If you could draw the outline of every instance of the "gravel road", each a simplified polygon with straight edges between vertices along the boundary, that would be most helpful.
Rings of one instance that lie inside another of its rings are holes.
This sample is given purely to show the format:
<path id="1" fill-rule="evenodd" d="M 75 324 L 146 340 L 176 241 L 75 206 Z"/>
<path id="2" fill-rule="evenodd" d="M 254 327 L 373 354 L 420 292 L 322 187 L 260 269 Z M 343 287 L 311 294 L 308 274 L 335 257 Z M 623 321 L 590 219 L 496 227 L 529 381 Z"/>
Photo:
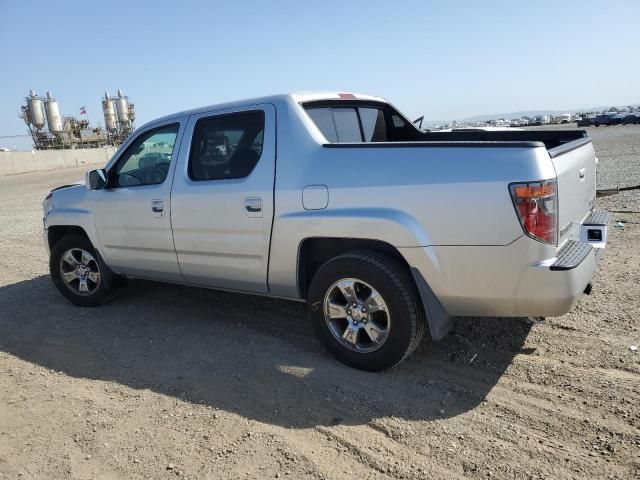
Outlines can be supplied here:
<path id="1" fill-rule="evenodd" d="M 453 333 L 437 345 L 427 342 L 400 368 L 377 374 L 351 370 L 334 361 L 314 339 L 301 304 L 132 280 L 125 292 L 109 304 L 92 310 L 70 306 L 52 286 L 41 241 L 41 200 L 49 188 L 83 177 L 79 169 L 0 177 L 0 478 L 149 479 L 185 478 L 198 479 L 396 479 L 484 478 L 551 479 L 640 478 L 640 353 L 629 348 L 640 344 L 640 193 L 626 193 L 599 203 L 615 211 L 612 222 L 625 221 L 625 230 L 610 227 L 610 244 L 595 278 L 593 294 L 584 297 L 570 314 L 532 325 L 525 319 L 479 318 L 460 319 Z M 599 158 L 600 187 L 640 182 L 640 126 L 590 129 Z"/>

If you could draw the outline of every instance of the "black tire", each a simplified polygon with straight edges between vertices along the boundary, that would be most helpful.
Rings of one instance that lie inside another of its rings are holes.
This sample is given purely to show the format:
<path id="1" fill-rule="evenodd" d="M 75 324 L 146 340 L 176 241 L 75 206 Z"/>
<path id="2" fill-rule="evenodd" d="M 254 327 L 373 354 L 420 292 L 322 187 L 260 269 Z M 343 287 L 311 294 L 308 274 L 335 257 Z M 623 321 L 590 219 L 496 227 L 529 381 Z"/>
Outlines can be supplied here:
<path id="1" fill-rule="evenodd" d="M 49 263 L 51 278 L 53 283 L 63 296 L 72 303 L 79 306 L 88 307 L 92 307 L 100 305 L 109 300 L 122 284 L 122 280 L 120 276 L 111 271 L 103 261 L 98 253 L 93 247 L 91 243 L 85 236 L 74 234 L 61 238 L 53 247 L 51 251 Z M 62 258 L 68 251 L 77 249 L 83 250 L 91 254 L 94 260 L 92 264 L 93 269 L 96 265 L 100 276 L 101 277 L 96 287 L 89 293 L 81 294 L 76 292 L 67 284 L 63 278 L 62 265 Z"/>
<path id="2" fill-rule="evenodd" d="M 397 365 L 409 357 L 421 341 L 426 329 L 425 315 L 415 286 L 406 267 L 391 257 L 376 252 L 364 251 L 357 251 L 340 255 L 326 262 L 315 274 L 310 286 L 307 300 L 309 316 L 320 339 L 327 349 L 341 362 L 352 367 L 369 371 L 380 371 Z M 358 352 L 348 348 L 335 338 L 326 320 L 323 307 L 325 298 L 330 288 L 337 281 L 346 278 L 357 278 L 367 283 L 378 291 L 387 305 L 390 317 L 390 323 L 386 339 L 378 349 L 371 352 Z"/>

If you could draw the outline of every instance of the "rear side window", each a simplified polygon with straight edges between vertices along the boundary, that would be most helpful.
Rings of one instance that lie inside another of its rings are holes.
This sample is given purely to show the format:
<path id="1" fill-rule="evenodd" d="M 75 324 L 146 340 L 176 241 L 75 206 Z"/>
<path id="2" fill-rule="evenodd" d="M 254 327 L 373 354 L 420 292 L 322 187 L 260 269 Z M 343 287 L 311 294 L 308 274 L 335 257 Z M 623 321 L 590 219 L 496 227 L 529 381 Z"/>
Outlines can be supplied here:
<path id="1" fill-rule="evenodd" d="M 192 180 L 198 181 L 243 178 L 248 176 L 256 166 L 262 153 L 263 145 L 265 117 L 263 110 L 208 117 L 198 120 L 194 130 L 189 160 L 189 175 Z"/>
<path id="2" fill-rule="evenodd" d="M 382 142 L 388 140 L 387 127 L 383 110 L 373 107 L 320 107 L 307 109 L 308 114 L 329 142 L 334 143 Z"/>

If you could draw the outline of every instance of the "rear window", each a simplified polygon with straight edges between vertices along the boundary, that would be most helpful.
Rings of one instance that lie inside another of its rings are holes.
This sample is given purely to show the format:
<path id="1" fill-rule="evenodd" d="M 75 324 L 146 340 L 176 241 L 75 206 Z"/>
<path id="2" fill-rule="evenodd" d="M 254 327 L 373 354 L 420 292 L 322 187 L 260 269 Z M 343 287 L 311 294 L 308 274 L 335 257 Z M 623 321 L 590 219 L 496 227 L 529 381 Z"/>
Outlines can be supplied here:
<path id="1" fill-rule="evenodd" d="M 383 111 L 377 108 L 369 107 L 316 107 L 307 109 L 308 114 L 329 142 L 334 143 L 383 142 L 388 140 L 386 123 Z"/>
<path id="2" fill-rule="evenodd" d="M 387 141 L 387 129 L 384 114 L 381 109 L 373 108 L 358 108 L 365 142 Z"/>
<path id="3" fill-rule="evenodd" d="M 360 142 L 362 139 L 358 117 L 357 110 L 354 108 L 333 108 L 331 111 L 333 117 L 333 121 L 338 140 L 338 142 Z"/>
<path id="4" fill-rule="evenodd" d="M 369 102 L 357 100 L 323 100 L 319 101 L 305 102 L 302 106 L 329 143 L 361 143 L 384 142 L 403 142 L 424 140 L 424 134 L 411 123 L 406 121 L 398 111 L 390 105 L 380 102 Z"/>

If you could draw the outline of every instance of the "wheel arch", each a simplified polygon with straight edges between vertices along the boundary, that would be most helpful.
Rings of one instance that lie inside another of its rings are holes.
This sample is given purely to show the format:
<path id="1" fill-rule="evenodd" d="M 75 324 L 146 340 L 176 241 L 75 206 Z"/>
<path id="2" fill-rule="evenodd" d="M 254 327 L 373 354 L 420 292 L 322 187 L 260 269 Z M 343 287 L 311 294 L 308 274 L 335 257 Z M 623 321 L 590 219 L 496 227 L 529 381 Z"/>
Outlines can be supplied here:
<path id="1" fill-rule="evenodd" d="M 75 233 L 80 234 L 86 237 L 92 245 L 94 249 L 102 255 L 102 248 L 95 226 L 93 215 L 89 210 L 76 208 L 55 208 L 44 217 L 45 227 L 47 231 L 49 250 L 63 236 L 68 233 Z M 51 239 L 55 240 L 52 243 Z"/>
<path id="2" fill-rule="evenodd" d="M 61 239 L 66 236 L 71 235 L 79 235 L 84 237 L 92 243 L 90 238 L 86 231 L 82 227 L 75 225 L 53 225 L 48 227 L 47 232 L 47 239 L 49 250 L 52 250 L 56 243 Z"/>
<path id="3" fill-rule="evenodd" d="M 421 305 L 425 313 L 430 335 L 433 340 L 440 340 L 449 333 L 453 327 L 453 320 L 430 287 L 427 280 L 422 275 L 417 268 L 411 266 L 399 250 L 391 244 L 380 240 L 356 238 L 324 237 L 310 237 L 304 239 L 300 244 L 298 250 L 297 275 L 297 282 L 300 297 L 306 300 L 310 283 L 318 269 L 327 261 L 341 254 L 353 251 L 370 251 L 384 254 L 394 259 L 407 268 L 408 275 L 420 299 Z"/>
<path id="4" fill-rule="evenodd" d="M 302 240 L 298 248 L 297 275 L 298 290 L 301 298 L 306 299 L 309 286 L 313 277 L 319 268 L 327 261 L 339 255 L 352 251 L 361 251 L 366 250 L 381 253 L 396 259 L 409 270 L 410 266 L 396 247 L 384 241 L 372 239 L 331 237 L 309 237 Z"/>

